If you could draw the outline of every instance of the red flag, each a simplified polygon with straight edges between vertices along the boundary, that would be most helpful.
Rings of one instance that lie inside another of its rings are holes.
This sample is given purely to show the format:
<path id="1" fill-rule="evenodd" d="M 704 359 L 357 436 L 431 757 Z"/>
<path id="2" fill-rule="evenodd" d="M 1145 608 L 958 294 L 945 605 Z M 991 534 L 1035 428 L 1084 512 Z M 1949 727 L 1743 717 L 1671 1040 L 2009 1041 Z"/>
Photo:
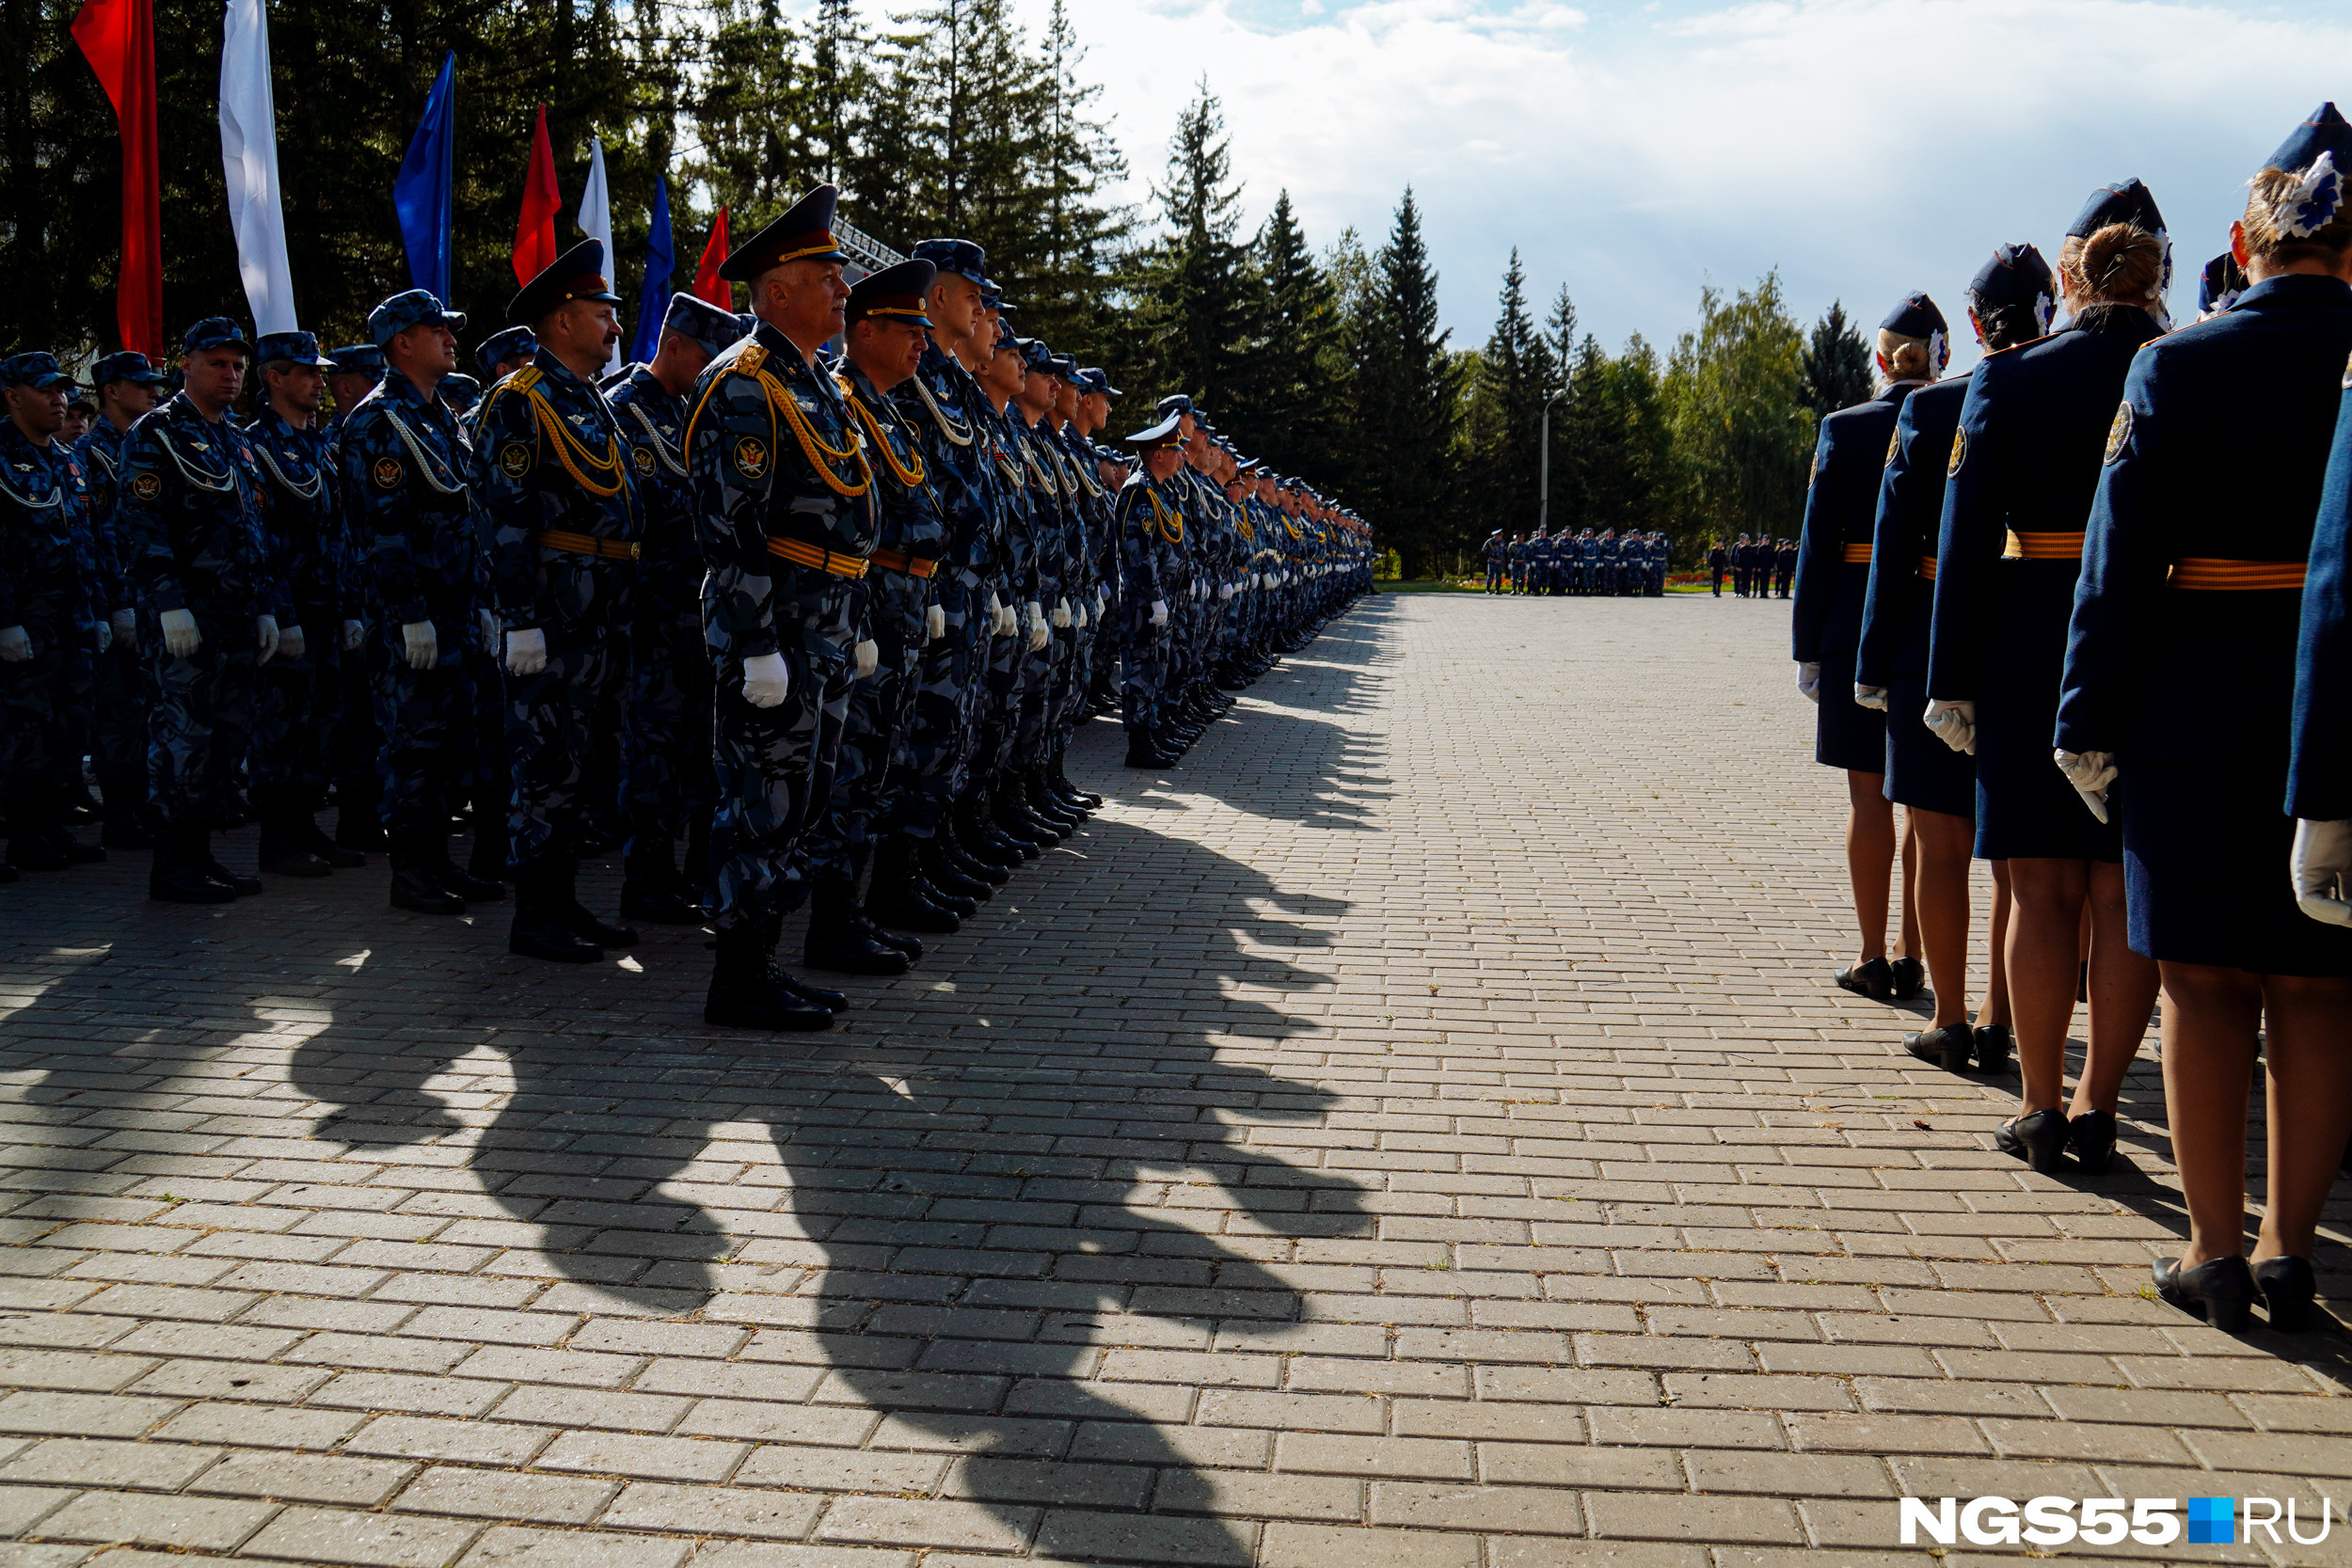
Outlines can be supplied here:
<path id="1" fill-rule="evenodd" d="M 555 261 L 558 255 L 556 218 L 562 204 L 557 183 L 547 123 L 547 112 L 544 104 L 539 107 L 513 257 L 513 266 L 519 284 L 526 285 Z"/>
<path id="2" fill-rule="evenodd" d="M 728 208 L 723 207 L 717 213 L 712 230 L 699 261 L 692 291 L 695 296 L 723 309 L 733 310 L 732 283 L 720 277 L 719 269 L 730 250 Z"/>
<path id="3" fill-rule="evenodd" d="M 118 325 L 124 348 L 161 358 L 164 341 L 161 291 L 159 166 L 151 0 L 86 0 L 70 30 L 104 87 L 118 113 L 122 164 L 122 239 L 118 288 Z"/>

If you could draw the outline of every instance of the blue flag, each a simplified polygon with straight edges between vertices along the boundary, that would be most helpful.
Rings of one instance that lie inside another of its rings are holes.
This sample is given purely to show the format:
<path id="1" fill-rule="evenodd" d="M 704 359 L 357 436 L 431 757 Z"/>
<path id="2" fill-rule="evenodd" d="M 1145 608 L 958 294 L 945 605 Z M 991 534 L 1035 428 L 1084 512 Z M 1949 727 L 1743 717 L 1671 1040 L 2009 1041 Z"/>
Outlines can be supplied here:
<path id="1" fill-rule="evenodd" d="M 629 358 L 634 361 L 649 364 L 658 351 L 662 324 L 672 292 L 670 286 L 674 261 L 674 243 L 666 190 L 666 179 L 658 175 L 639 310 Z"/>
<path id="2" fill-rule="evenodd" d="M 395 182 L 393 199 L 409 262 L 413 286 L 429 291 L 446 306 L 450 305 L 453 214 L 454 53 L 447 54 Z"/>

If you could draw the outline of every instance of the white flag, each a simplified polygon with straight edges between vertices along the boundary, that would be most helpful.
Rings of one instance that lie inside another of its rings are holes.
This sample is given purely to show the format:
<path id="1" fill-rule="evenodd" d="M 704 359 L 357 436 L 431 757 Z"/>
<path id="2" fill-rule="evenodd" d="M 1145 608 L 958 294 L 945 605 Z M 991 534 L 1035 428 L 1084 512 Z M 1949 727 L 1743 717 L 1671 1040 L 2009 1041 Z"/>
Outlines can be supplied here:
<path id="1" fill-rule="evenodd" d="M 219 93 L 222 153 L 229 210 L 237 245 L 239 269 L 258 334 L 294 330 L 297 325 L 285 238 L 278 171 L 265 0 L 228 0 L 225 12 Z"/>
<path id="2" fill-rule="evenodd" d="M 577 221 L 581 233 L 603 244 L 608 279 L 617 279 L 618 272 L 612 236 L 608 182 L 599 137 L 592 137 L 591 164 Z M 608 370 L 619 370 L 622 365 L 619 345 L 616 341 L 608 361 Z"/>

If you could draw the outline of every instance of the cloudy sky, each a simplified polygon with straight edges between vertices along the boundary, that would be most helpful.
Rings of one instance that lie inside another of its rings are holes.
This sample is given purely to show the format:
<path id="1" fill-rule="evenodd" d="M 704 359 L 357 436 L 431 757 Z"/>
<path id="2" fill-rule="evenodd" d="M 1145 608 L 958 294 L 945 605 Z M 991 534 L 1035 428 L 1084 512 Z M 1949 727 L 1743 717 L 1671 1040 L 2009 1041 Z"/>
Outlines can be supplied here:
<path id="1" fill-rule="evenodd" d="M 1251 223 L 1286 186 L 1319 248 L 1348 224 L 1377 242 L 1407 181 L 1420 197 L 1456 345 L 1484 341 L 1510 248 L 1518 245 L 1540 301 L 1566 283 L 1586 326 L 1612 347 L 1636 330 L 1663 345 L 1690 323 L 1702 283 L 1743 284 L 1779 266 L 1796 309 L 1809 320 L 1836 296 L 1872 325 L 1907 289 L 1927 288 L 1957 320 L 1960 290 L 1995 243 L 2028 239 L 2049 251 L 2090 188 L 2132 175 L 2149 182 L 2178 246 L 2175 312 L 2193 309 L 2195 269 L 2224 245 L 2247 177 L 2315 103 L 2352 97 L 2352 13 L 2340 4 L 2164 4 L 2150 0 L 1768 0 L 1753 4 L 1526 0 L 1072 0 L 1120 140 L 1138 175 L 1157 174 L 1175 117 L 1204 74 L 1223 103 Z"/>

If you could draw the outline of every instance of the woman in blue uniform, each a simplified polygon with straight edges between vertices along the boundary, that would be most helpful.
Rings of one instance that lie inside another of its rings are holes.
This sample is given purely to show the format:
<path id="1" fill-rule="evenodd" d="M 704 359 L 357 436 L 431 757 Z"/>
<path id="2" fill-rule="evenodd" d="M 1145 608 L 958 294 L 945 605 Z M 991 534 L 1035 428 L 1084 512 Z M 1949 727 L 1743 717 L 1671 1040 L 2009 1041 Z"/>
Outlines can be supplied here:
<path id="1" fill-rule="evenodd" d="M 2159 1294 L 2227 1330 L 2242 1326 L 2258 1293 L 2275 1329 L 2299 1328 L 2309 1313 L 2314 1230 L 2352 1120 L 2352 931 L 2299 913 L 2287 866 L 2296 816 L 2344 817 L 2343 710 L 2326 706 L 2327 687 L 2307 683 L 2300 772 L 2287 800 L 2306 557 L 2322 563 L 2307 659 L 2310 673 L 2342 670 L 2343 648 L 2325 634 L 2339 612 L 2346 487 L 2341 476 L 2324 494 L 2352 336 L 2352 215 L 2337 166 L 2352 167 L 2352 128 L 2325 104 L 2257 174 L 2232 245 L 2251 283 L 2231 309 L 2140 350 L 2114 411 L 2073 619 L 2056 739 L 2061 768 L 2086 799 L 2120 807 L 2133 945 L 2161 966 L 2166 1108 L 2191 1228 L 2184 1252 L 2153 1267 Z M 2270 1151 L 2265 1209 L 2251 1271 L 2242 1254 L 2247 1099 L 2258 1053 L 2268 1064 Z"/>
<path id="2" fill-rule="evenodd" d="M 2107 425 L 2135 352 L 2165 329 L 2158 315 L 2169 269 L 2161 216 L 2146 188 L 2135 180 L 2096 191 L 2069 230 L 2058 265 L 2067 320 L 2051 335 L 1989 357 L 1977 369 L 1954 439 L 1939 547 L 1926 720 L 1949 744 L 1977 755 L 1977 856 L 2008 861 L 2014 905 L 2009 941 L 2009 979 L 2022 1078 L 2020 1114 L 1995 1134 L 1998 1145 L 2045 1174 L 2062 1170 L 2070 1146 L 2085 1173 L 2105 1171 L 2117 1140 L 2116 1099 L 2154 1006 L 2155 970 L 2127 944 L 2120 831 L 2091 813 L 2048 761 L 2070 613 Z M 2081 932 L 2089 910 L 2090 1051 L 2068 1114 L 2064 1090 L 2065 1048 L 2081 982 Z"/>
<path id="3" fill-rule="evenodd" d="M 1929 1028 L 1904 1037 L 1907 1051 L 1950 1069 L 1999 1070 L 2007 1065 L 2011 1044 L 2003 947 L 2008 923 L 2007 863 L 1994 860 L 1991 982 L 1983 1013 L 1972 1028 L 1965 1002 L 1970 880 L 1977 789 L 1974 761 L 1944 744 L 1922 724 L 1940 519 L 1953 438 L 1969 382 L 1956 378 L 1915 390 L 1902 406 L 1885 458 L 1854 685 L 1855 703 L 1885 713 L 1885 796 L 1904 808 L 1916 848 L 1915 902 L 1935 1006 Z M 1982 346 L 1995 353 L 2043 334 L 2055 311 L 2055 287 L 2047 262 L 2031 245 L 2004 245 L 1969 284 L 1969 320 Z"/>
<path id="4" fill-rule="evenodd" d="M 1807 497 L 1796 573 L 1792 642 L 1801 690 L 1818 705 L 1816 760 L 1846 771 L 1850 804 L 1847 855 L 1861 940 L 1859 960 L 1835 976 L 1837 985 L 1880 1001 L 1916 996 L 1926 974 L 1914 951 L 1915 924 L 1908 854 L 1902 890 L 1904 954 L 1890 962 L 1885 954 L 1889 881 L 1898 849 L 1892 807 L 1884 794 L 1885 715 L 1854 702 L 1854 670 L 1872 553 L 1880 479 L 1896 421 L 1909 394 L 1939 377 L 1950 356 L 1945 319 L 1928 295 L 1916 292 L 1904 299 L 1879 327 L 1876 364 L 1883 389 L 1870 401 L 1830 414 L 1821 422 Z"/>

